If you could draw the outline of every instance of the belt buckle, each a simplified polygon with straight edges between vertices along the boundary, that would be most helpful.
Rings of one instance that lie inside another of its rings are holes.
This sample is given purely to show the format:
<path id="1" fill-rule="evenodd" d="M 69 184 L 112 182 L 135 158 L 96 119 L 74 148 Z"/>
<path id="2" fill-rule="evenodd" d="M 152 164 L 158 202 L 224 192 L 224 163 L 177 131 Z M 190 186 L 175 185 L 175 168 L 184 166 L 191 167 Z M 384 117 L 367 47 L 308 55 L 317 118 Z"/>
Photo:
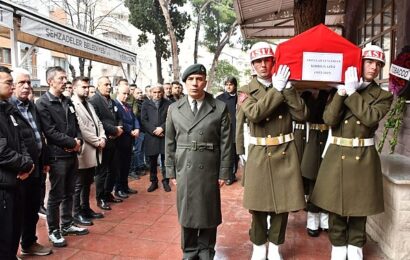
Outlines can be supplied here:
<path id="1" fill-rule="evenodd" d="M 270 146 L 277 145 L 279 144 L 278 139 L 277 137 L 273 137 L 269 138 L 266 138 L 266 145 Z"/>
<path id="2" fill-rule="evenodd" d="M 197 149 L 197 142 L 196 141 L 192 141 L 191 144 L 191 150 L 196 151 Z"/>
<path id="3" fill-rule="evenodd" d="M 353 141 L 352 139 L 344 138 L 340 138 L 339 141 L 340 145 L 343 146 L 349 147 L 353 147 Z"/>

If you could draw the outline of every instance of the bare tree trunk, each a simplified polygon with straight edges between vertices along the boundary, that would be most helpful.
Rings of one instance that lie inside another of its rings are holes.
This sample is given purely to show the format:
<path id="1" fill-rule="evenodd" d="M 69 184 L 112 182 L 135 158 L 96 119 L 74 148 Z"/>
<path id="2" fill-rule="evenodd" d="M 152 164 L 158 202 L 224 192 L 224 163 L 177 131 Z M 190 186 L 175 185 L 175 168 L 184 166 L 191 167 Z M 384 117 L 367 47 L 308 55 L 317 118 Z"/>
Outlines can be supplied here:
<path id="1" fill-rule="evenodd" d="M 79 64 L 80 76 L 84 76 L 84 72 L 85 58 L 79 58 Z"/>
<path id="2" fill-rule="evenodd" d="M 194 64 L 198 63 L 197 62 L 198 54 L 199 36 L 201 24 L 202 18 L 202 14 L 206 7 L 212 2 L 214 2 L 214 0 L 209 0 L 205 2 L 198 11 L 197 16 L 196 30 L 195 34 L 194 53 Z"/>
<path id="3" fill-rule="evenodd" d="M 198 63 L 197 62 L 198 52 L 199 36 L 200 31 L 201 17 L 201 13 L 198 13 L 196 28 L 195 36 L 194 51 L 194 64 Z"/>
<path id="4" fill-rule="evenodd" d="M 173 65 L 172 69 L 173 71 L 173 78 L 174 80 L 178 80 L 180 76 L 179 65 L 178 52 L 178 48 L 177 41 L 169 12 L 169 5 L 168 1 L 164 0 L 159 0 L 160 5 L 166 22 L 167 28 L 168 33 L 170 38 L 171 44 L 172 63 Z"/>
<path id="5" fill-rule="evenodd" d="M 326 8 L 327 0 L 294 0 L 294 7 L 293 12 L 295 27 L 295 35 L 299 34 L 321 23 L 325 23 Z"/>
<path id="6" fill-rule="evenodd" d="M 73 80 L 76 76 L 76 73 L 75 68 L 70 62 L 69 65 L 69 69 L 71 72 Z"/>
<path id="7" fill-rule="evenodd" d="M 211 68 L 209 71 L 208 82 L 207 89 L 211 87 L 212 87 L 213 82 L 215 75 L 215 70 L 218 63 L 218 60 L 221 53 L 226 44 L 229 42 L 231 36 L 236 28 L 238 24 L 236 20 L 230 27 L 230 29 L 227 34 L 226 34 L 218 45 L 215 52 Z"/>
<path id="8" fill-rule="evenodd" d="M 91 77 L 92 65 L 92 60 L 89 60 L 89 64 L 88 69 L 87 76 L 90 80 Z"/>
<path id="9" fill-rule="evenodd" d="M 161 39 L 160 40 L 159 36 L 155 36 L 154 41 L 156 57 L 157 69 L 157 82 L 163 84 L 164 80 L 162 76 L 162 62 L 161 58 L 162 54 L 160 50 L 162 49 L 159 47 Z"/>

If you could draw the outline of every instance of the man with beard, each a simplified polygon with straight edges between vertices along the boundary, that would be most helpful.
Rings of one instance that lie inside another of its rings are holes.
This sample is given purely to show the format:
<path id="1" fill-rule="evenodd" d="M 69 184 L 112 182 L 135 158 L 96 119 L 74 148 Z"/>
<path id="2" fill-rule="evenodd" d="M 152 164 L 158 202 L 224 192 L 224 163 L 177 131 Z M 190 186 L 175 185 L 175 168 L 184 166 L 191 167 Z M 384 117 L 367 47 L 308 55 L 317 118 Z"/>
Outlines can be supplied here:
<path id="1" fill-rule="evenodd" d="M 102 153 L 106 143 L 106 138 L 102 123 L 96 114 L 94 108 L 87 100 L 89 93 L 89 79 L 86 77 L 76 77 L 73 82 L 73 92 L 72 101 L 75 107 L 77 117 L 84 142 L 81 152 L 78 156 L 79 166 L 75 178 L 75 189 L 73 205 L 73 218 L 76 223 L 82 225 L 93 225 L 92 219 L 102 218 L 104 217 L 101 213 L 97 213 L 92 210 L 89 203 L 90 189 L 95 173 L 96 167 L 101 163 Z"/>

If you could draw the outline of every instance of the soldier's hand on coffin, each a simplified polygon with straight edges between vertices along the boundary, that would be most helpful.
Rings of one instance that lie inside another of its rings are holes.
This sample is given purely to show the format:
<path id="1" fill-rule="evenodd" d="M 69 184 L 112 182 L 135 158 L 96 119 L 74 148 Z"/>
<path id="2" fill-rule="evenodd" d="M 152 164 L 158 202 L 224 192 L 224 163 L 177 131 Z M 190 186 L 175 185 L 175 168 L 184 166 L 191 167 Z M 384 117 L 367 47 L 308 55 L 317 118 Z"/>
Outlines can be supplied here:
<path id="1" fill-rule="evenodd" d="M 281 92 L 285 87 L 288 81 L 290 74 L 290 70 L 288 66 L 286 65 L 280 65 L 278 70 L 272 77 L 272 84 L 274 88 Z"/>
<path id="2" fill-rule="evenodd" d="M 352 95 L 359 87 L 360 86 L 357 73 L 357 68 L 353 66 L 348 68 L 347 69 L 345 73 L 345 86 L 347 95 Z"/>

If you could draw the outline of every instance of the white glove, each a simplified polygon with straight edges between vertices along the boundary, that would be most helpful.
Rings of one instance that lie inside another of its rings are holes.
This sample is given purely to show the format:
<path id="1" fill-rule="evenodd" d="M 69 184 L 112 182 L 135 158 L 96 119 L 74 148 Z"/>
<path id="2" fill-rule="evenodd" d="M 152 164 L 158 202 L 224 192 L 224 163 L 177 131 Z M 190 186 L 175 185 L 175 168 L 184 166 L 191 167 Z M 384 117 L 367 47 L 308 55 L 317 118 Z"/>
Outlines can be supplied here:
<path id="1" fill-rule="evenodd" d="M 357 68 L 355 67 L 349 67 L 345 72 L 345 87 L 347 95 L 352 95 L 358 89 L 360 85 L 358 79 L 357 72 Z"/>
<path id="2" fill-rule="evenodd" d="M 346 89 L 345 85 L 341 84 L 336 85 L 335 86 L 337 89 L 337 93 L 341 96 L 345 96 L 346 94 Z"/>
<path id="3" fill-rule="evenodd" d="M 288 66 L 286 65 L 280 65 L 278 71 L 272 77 L 272 84 L 274 88 L 281 92 L 285 87 L 288 81 L 290 74 L 290 70 Z"/>
<path id="4" fill-rule="evenodd" d="M 292 83 L 289 81 L 288 81 L 285 87 L 285 89 L 290 89 L 292 87 Z"/>

